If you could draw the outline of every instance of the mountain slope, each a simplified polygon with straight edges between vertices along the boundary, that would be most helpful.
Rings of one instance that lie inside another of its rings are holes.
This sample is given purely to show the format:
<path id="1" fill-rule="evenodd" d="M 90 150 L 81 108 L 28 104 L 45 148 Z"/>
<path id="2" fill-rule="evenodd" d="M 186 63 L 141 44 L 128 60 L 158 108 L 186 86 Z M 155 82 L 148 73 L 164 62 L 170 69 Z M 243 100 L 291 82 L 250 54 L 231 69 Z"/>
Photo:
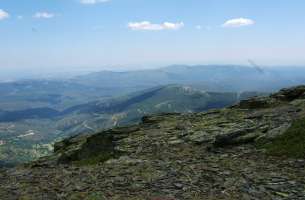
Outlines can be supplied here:
<path id="1" fill-rule="evenodd" d="M 86 86 L 66 80 L 24 80 L 20 81 L 5 83 L 0 83 L 0 91 L 1 95 L 0 100 L 0 109 L 10 111 L 22 110 L 36 108 L 45 107 L 59 110 L 63 110 L 69 107 L 90 101 L 96 100 L 98 99 L 111 97 L 117 92 L 113 89 L 104 89 L 100 87 L 90 86 L 91 87 Z"/>
<path id="2" fill-rule="evenodd" d="M 107 71 L 92 73 L 88 75 L 80 76 L 72 79 L 71 81 L 80 84 L 95 87 L 99 86 L 109 88 L 115 88 L 120 90 L 125 93 L 136 91 L 141 89 L 145 89 L 162 85 L 174 84 L 191 85 L 207 91 L 228 92 L 261 91 L 259 92 L 272 92 L 280 89 L 281 88 L 305 83 L 305 67 L 268 67 L 262 68 L 259 70 L 255 67 L 232 65 L 197 65 L 193 66 L 183 65 L 174 65 L 168 67 L 157 69 L 119 72 L 115 72 Z"/>
<path id="3" fill-rule="evenodd" d="M 62 139 L 68 136 L 73 136 L 77 134 L 84 134 L 93 133 L 97 130 L 101 130 L 117 126 L 138 123 L 143 115 L 158 113 L 179 112 L 184 113 L 202 111 L 207 109 L 224 107 L 233 104 L 237 102 L 237 95 L 234 93 L 214 93 L 204 92 L 187 87 L 173 85 L 167 86 L 157 87 L 134 93 L 125 96 L 87 103 L 75 106 L 62 111 L 58 111 L 50 108 L 38 108 L 16 111 L 0 111 L 0 138 L 2 145 L 0 145 L 0 161 L 8 163 L 25 162 L 47 154 L 50 146 L 54 141 Z"/>
<path id="4" fill-rule="evenodd" d="M 139 122 L 142 116 L 149 114 L 160 113 L 181 113 L 196 112 L 206 110 L 213 108 L 221 108 L 235 103 L 238 101 L 236 93 L 215 93 L 205 92 L 184 86 L 171 85 L 169 86 L 165 86 L 157 87 L 128 95 L 104 101 L 98 101 L 73 107 L 65 111 L 64 112 L 64 117 L 58 121 L 58 124 L 65 124 L 67 120 L 77 122 L 72 125 L 69 123 L 72 128 L 72 132 L 92 132 L 99 129 Z"/>
<path id="5" fill-rule="evenodd" d="M 45 107 L 59 110 L 61 111 L 70 107 L 88 102 L 130 94 L 130 93 L 155 87 L 172 84 L 188 85 L 204 91 L 229 92 L 234 92 L 238 93 L 247 91 L 272 92 L 281 88 L 305 83 L 305 68 L 289 66 L 287 67 L 267 67 L 258 69 L 254 67 L 229 65 L 199 65 L 195 66 L 179 65 L 176 65 L 158 69 L 118 72 L 105 71 L 92 73 L 91 74 L 60 80 L 45 79 L 39 80 L 23 80 L 14 82 L 0 83 L 0 110 L 4 110 L 11 111 Z"/>
<path id="6" fill-rule="evenodd" d="M 107 130 L 93 135 L 86 135 L 74 137 L 55 144 L 55 151 L 53 155 L 42 159 L 29 165 L 8 170 L 3 170 L 0 174 L 0 196 L 6 199 L 15 199 L 21 197 L 31 199 L 134 199 L 206 199 L 210 200 L 221 199 L 304 199 L 305 194 L 304 169 L 305 165 L 304 154 L 298 154 L 298 159 L 289 158 L 290 154 L 283 153 L 279 158 L 264 153 L 269 150 L 264 146 L 274 144 L 284 136 L 288 134 L 301 139 L 298 135 L 305 133 L 295 121 L 304 120 L 305 114 L 305 86 L 282 90 L 268 97 L 258 97 L 243 101 L 233 107 L 192 114 L 166 114 L 144 117 L 141 124 Z M 298 134 L 294 133 L 297 129 Z"/>

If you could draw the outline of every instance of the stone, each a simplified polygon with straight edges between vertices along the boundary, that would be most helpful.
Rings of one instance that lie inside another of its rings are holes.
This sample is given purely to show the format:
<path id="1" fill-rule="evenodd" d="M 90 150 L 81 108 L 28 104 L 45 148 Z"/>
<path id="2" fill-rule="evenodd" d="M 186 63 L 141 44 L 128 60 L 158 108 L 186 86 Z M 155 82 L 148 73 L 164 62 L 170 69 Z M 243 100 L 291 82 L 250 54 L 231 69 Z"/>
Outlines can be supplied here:
<path id="1" fill-rule="evenodd" d="M 254 128 L 249 128 L 237 130 L 225 134 L 217 135 L 213 144 L 213 145 L 217 147 L 221 147 L 229 145 L 246 143 L 254 141 L 258 136 L 257 134 L 251 134 L 250 136 L 250 133 L 254 133 L 253 132 L 258 129 L 256 127 Z"/>
<path id="2" fill-rule="evenodd" d="M 291 103 L 303 98 L 302 88 L 297 88 L 298 91 L 282 91 L 277 94 L 259 99 L 255 98 L 243 104 L 244 108 L 236 106 L 202 113 L 178 114 L 167 114 L 144 117 L 142 123 L 136 125 L 105 130 L 92 135 L 80 135 L 66 139 L 55 144 L 54 154 L 40 159 L 36 162 L 8 169 L 0 167 L 0 199 L 73 199 L 77 200 L 112 199 L 157 199 L 161 200 L 168 199 L 247 199 L 251 200 L 268 199 L 304 199 L 305 194 L 304 169 L 305 163 L 304 159 L 270 156 L 259 146 L 259 140 L 263 138 L 268 142 L 284 133 L 292 120 L 304 118 L 305 103 Z"/>
<path id="3" fill-rule="evenodd" d="M 291 101 L 297 99 L 301 99 L 305 98 L 305 86 L 303 85 L 301 86 L 299 86 L 290 88 L 286 88 L 281 90 L 277 93 L 273 94 L 271 97 L 282 100 L 287 101 Z"/>

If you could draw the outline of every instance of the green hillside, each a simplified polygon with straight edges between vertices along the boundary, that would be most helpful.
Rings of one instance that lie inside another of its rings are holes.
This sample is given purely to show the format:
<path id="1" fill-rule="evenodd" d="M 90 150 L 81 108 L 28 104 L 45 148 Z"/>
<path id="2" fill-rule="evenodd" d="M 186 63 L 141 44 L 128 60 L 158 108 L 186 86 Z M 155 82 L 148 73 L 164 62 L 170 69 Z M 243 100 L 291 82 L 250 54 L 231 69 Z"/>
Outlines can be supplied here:
<path id="1" fill-rule="evenodd" d="M 233 106 L 221 109 L 214 109 L 206 112 L 161 114 L 143 117 L 141 123 L 99 131 L 90 135 L 79 135 L 67 138 L 55 144 L 53 153 L 36 161 L 10 169 L 0 169 L 0 197 L 4 199 L 72 199 L 78 200 L 89 199 L 155 200 L 170 199 L 197 200 L 201 199 L 214 200 L 256 199 L 269 200 L 304 200 L 305 192 L 304 128 L 305 106 L 305 85 L 292 88 L 284 89 L 270 96 L 252 98 L 244 100 Z M 151 102 L 150 108 L 156 105 L 155 99 L 164 100 L 162 95 L 169 94 L 168 99 L 172 100 L 171 91 L 175 91 L 182 103 L 186 100 L 185 96 L 197 95 L 210 99 L 207 93 L 198 93 L 190 88 L 170 86 L 150 90 L 135 96 L 124 97 L 125 101 L 110 102 L 121 106 L 125 109 L 133 110 L 134 106 L 128 99 L 139 100 L 136 104 L 144 102 Z M 109 106 L 109 113 L 114 111 Z M 194 108 L 198 107 L 194 102 Z"/>
<path id="2" fill-rule="evenodd" d="M 119 97 L 74 106 L 62 111 L 57 111 L 53 109 L 31 109 L 19 111 L 0 112 L 0 140 L 2 141 L 0 147 L 0 160 L 4 163 L 26 162 L 47 154 L 51 149 L 51 144 L 55 141 L 78 134 L 90 134 L 100 130 L 106 129 L 111 127 L 138 123 L 143 116 L 160 113 L 188 113 L 208 110 L 214 108 L 220 108 L 237 103 L 237 93 L 213 93 L 200 91 L 186 86 L 170 85 L 168 86 L 157 87 Z"/>

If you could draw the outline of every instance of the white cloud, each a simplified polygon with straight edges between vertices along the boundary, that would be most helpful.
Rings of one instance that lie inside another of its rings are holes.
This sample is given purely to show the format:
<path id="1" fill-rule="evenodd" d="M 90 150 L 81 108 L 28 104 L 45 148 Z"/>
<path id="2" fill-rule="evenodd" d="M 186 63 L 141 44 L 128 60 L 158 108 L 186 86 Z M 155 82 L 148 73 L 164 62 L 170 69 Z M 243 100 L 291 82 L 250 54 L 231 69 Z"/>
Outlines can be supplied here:
<path id="1" fill-rule="evenodd" d="M 1 9 L 0 10 L 0 20 L 2 20 L 8 18 L 9 18 L 9 13 L 8 13 L 5 11 Z"/>
<path id="2" fill-rule="evenodd" d="M 132 22 L 128 23 L 128 28 L 132 29 L 133 30 L 143 30 L 152 31 L 169 30 L 176 30 L 180 29 L 184 27 L 184 23 L 182 22 L 177 23 L 165 22 L 161 24 L 152 24 L 151 22 L 147 21 L 144 21 L 140 22 Z"/>
<path id="3" fill-rule="evenodd" d="M 55 14 L 47 12 L 38 12 L 32 17 L 36 18 L 40 18 L 49 19 L 55 17 Z"/>
<path id="4" fill-rule="evenodd" d="M 19 15 L 18 17 L 17 15 L 17 19 L 22 20 L 23 18 L 23 16 Z"/>
<path id="5" fill-rule="evenodd" d="M 93 5 L 93 4 L 102 3 L 108 2 L 111 0 L 80 0 L 80 3 L 84 4 L 88 4 Z"/>
<path id="6" fill-rule="evenodd" d="M 201 30 L 202 28 L 202 26 L 201 25 L 197 25 L 195 28 L 198 30 Z"/>
<path id="7" fill-rule="evenodd" d="M 225 22 L 222 26 L 223 27 L 228 28 L 226 27 L 233 28 L 245 26 L 248 26 L 256 24 L 255 23 L 255 21 L 251 19 L 243 18 L 238 18 L 234 19 L 231 19 Z"/>

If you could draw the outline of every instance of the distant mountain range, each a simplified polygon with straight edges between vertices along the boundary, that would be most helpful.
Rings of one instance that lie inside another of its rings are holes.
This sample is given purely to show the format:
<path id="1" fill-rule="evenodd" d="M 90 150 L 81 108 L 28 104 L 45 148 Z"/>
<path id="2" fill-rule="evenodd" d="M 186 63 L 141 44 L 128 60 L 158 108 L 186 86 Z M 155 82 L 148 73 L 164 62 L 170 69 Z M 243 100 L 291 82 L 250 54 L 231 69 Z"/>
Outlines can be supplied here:
<path id="1" fill-rule="evenodd" d="M 176 199 L 197 200 L 201 199 L 214 200 L 252 199 L 279 200 L 304 200 L 305 194 L 304 170 L 305 164 L 305 85 L 282 90 L 267 97 L 257 97 L 242 101 L 236 105 L 223 109 L 216 109 L 205 112 L 182 114 L 161 114 L 143 117 L 142 122 L 138 124 L 99 131 L 91 135 L 80 135 L 67 138 L 54 144 L 54 152 L 48 156 L 32 162 L 9 169 L 0 169 L 0 189 L 1 199 L 33 199 L 115 200 L 131 200 L 138 199 L 165 200 Z M 187 96 L 195 94 L 187 88 L 170 88 L 149 91 L 152 96 L 174 91 Z"/>
<path id="2" fill-rule="evenodd" d="M 191 85 L 207 91 L 226 92 L 262 91 L 266 92 L 275 91 L 281 88 L 299 84 L 305 82 L 305 67 L 276 67 L 270 68 L 244 66 L 224 65 L 192 66 L 178 65 L 175 65 L 164 68 L 139 71 L 116 72 L 104 71 L 76 77 L 70 80 L 76 83 L 89 86 L 93 86 L 103 88 L 115 88 L 121 92 L 127 92 L 136 91 L 140 89 L 146 89 L 160 85 L 175 84 Z"/>
<path id="3" fill-rule="evenodd" d="M 292 68 L 260 68 L 240 66 L 218 66 L 172 66 L 160 69 L 138 71 L 118 72 L 104 71 L 62 80 L 27 80 L 5 83 L 0 83 L 0 163 L 8 163 L 25 162 L 47 154 L 51 149 L 52 143 L 66 137 L 78 134 L 90 134 L 102 129 L 136 123 L 145 115 L 160 113 L 185 113 L 205 111 L 209 109 L 225 107 L 236 103 L 240 100 L 255 96 L 262 96 L 280 88 L 305 83 L 305 68 Z"/>
<path id="4" fill-rule="evenodd" d="M 55 110 L 55 109 L 46 107 L 42 108 L 36 108 L 14 111 L 0 111 L 0 139 L 3 143 L 0 147 L 0 160 L 5 161 L 8 163 L 25 162 L 46 154 L 51 150 L 51 143 L 66 137 L 82 133 L 87 134 L 94 133 L 98 130 L 106 129 L 116 126 L 138 123 L 143 116 L 158 113 L 188 113 L 202 111 L 214 108 L 221 108 L 236 103 L 238 99 L 237 93 L 227 93 L 205 92 L 185 86 L 170 85 L 156 87 L 127 95 L 104 100 L 95 101 L 71 107 L 62 111 Z"/>
<path id="5" fill-rule="evenodd" d="M 305 83 L 305 67 L 289 67 L 259 68 L 244 66 L 222 65 L 196 66 L 190 66 L 176 65 L 163 68 L 148 70 L 119 72 L 103 71 L 61 80 L 27 80 L 5 83 L 0 83 L 0 110 L 18 110 L 22 109 L 46 107 L 54 108 L 58 110 L 63 110 L 72 106 L 92 101 L 130 94 L 130 93 L 163 85 L 175 84 L 186 85 L 205 91 L 224 92 L 235 92 L 239 93 L 248 91 L 271 92 L 277 91 L 281 88 Z"/>

